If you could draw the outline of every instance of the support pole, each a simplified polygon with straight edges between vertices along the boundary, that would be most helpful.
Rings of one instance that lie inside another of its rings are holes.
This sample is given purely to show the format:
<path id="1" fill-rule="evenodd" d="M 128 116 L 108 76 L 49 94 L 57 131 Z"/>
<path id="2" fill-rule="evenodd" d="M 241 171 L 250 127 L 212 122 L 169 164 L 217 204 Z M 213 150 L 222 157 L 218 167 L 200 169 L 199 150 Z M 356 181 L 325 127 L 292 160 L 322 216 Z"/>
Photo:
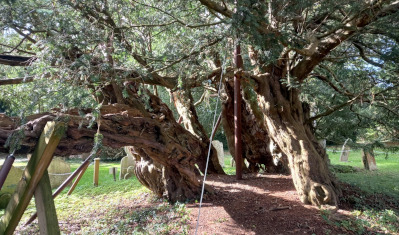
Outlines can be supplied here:
<path id="1" fill-rule="evenodd" d="M 34 152 L 23 173 L 22 179 L 17 186 L 15 193 L 13 194 L 4 214 L 1 218 L 0 225 L 0 234 L 13 234 L 19 222 L 35 191 L 38 184 L 49 165 L 52 159 L 55 150 L 66 129 L 63 123 L 48 122 L 37 144 Z"/>
<path id="2" fill-rule="evenodd" d="M 67 187 L 70 182 L 75 178 L 78 173 L 80 174 L 73 184 L 71 188 L 68 192 L 68 194 L 69 196 L 72 192 L 78 181 L 79 181 L 82 176 L 90 163 L 90 159 L 91 159 L 93 155 L 91 153 L 91 155 L 87 157 L 85 161 L 65 180 L 56 190 L 52 195 L 52 197 L 53 199 L 57 197 L 63 190 L 63 189 Z M 33 222 L 36 218 L 37 216 L 37 212 L 30 217 L 30 218 L 25 224 L 24 226 L 26 226 Z"/>
<path id="3" fill-rule="evenodd" d="M 36 207 L 38 218 L 39 228 L 40 234 L 46 235 L 49 234 L 55 235 L 60 234 L 60 230 L 57 217 L 56 210 L 52 194 L 49 176 L 47 169 L 42 178 L 37 186 L 34 194 Z"/>
<path id="4" fill-rule="evenodd" d="M 11 155 L 10 155 L 6 158 L 0 171 L 0 191 L 5 181 L 12 166 L 15 159 L 15 158 L 12 153 Z"/>
<path id="5" fill-rule="evenodd" d="M 93 178 L 94 186 L 98 186 L 99 176 L 99 170 L 100 158 L 95 158 L 94 161 L 94 173 Z"/>
<path id="6" fill-rule="evenodd" d="M 242 162 L 243 164 L 242 155 L 242 137 L 241 128 L 242 130 L 241 123 L 241 108 L 242 98 L 241 93 L 240 70 L 243 66 L 243 61 L 241 55 L 241 50 L 239 42 L 237 42 L 234 55 L 235 64 L 238 70 L 235 74 L 234 79 L 234 112 L 235 134 L 235 150 L 236 172 L 236 179 L 238 180 L 242 179 Z"/>
<path id="7" fill-rule="evenodd" d="M 73 183 L 67 194 L 68 196 L 71 195 L 74 190 L 82 177 L 90 164 L 90 161 L 89 161 L 86 163 L 81 164 L 84 165 L 82 169 L 77 177 Z"/>

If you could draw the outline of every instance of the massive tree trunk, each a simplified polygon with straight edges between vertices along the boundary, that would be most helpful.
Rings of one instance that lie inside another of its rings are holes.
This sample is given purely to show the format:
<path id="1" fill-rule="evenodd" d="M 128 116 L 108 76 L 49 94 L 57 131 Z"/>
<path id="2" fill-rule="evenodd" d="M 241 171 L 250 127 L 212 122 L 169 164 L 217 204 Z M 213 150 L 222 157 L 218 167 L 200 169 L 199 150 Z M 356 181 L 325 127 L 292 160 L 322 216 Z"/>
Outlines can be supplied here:
<path id="1" fill-rule="evenodd" d="M 202 166 L 207 155 L 208 149 L 199 138 L 183 128 L 176 122 L 170 109 L 156 96 L 152 95 L 149 91 L 145 90 L 143 96 L 138 96 L 140 87 L 135 83 L 125 83 L 124 88 L 129 95 L 128 99 L 123 98 L 121 87 L 114 84 L 103 89 L 103 93 L 112 101 L 120 103 L 124 103 L 132 107 L 139 107 L 142 112 L 147 111 L 151 116 L 155 115 L 159 116 L 163 124 L 158 127 L 159 132 L 163 134 L 167 138 L 157 138 L 156 141 L 160 144 L 170 149 L 170 154 L 165 154 L 157 155 L 159 151 L 149 150 L 139 145 L 132 145 L 135 152 L 136 163 L 135 174 L 142 184 L 146 186 L 158 195 L 166 195 L 170 201 L 183 201 L 197 196 L 199 192 L 199 182 L 196 176 L 199 175 L 195 165 L 197 164 Z M 182 157 L 173 157 L 169 155 L 177 154 Z"/>
<path id="2" fill-rule="evenodd" d="M 68 126 L 66 136 L 60 143 L 56 151 L 56 155 L 68 155 L 89 152 L 93 146 L 93 140 L 98 128 L 103 136 L 103 144 L 115 148 L 126 146 L 134 146 L 140 162 L 136 170 L 136 174 L 140 181 L 158 195 L 167 195 L 170 201 L 182 201 L 195 198 L 199 195 L 201 187 L 196 174 L 197 170 L 195 166 L 196 162 L 207 154 L 201 145 L 199 140 L 176 122 L 169 108 L 161 102 L 159 98 L 144 90 L 142 97 L 137 94 L 139 88 L 137 84 L 125 84 L 129 94 L 129 98 L 123 100 L 128 104 L 120 104 L 104 105 L 100 110 L 100 117 L 98 121 L 93 123 L 92 128 L 87 128 L 93 120 L 92 110 L 72 110 L 66 113 L 48 113 L 27 117 L 28 123 L 20 127 L 18 118 L 0 117 L 0 151 L 9 152 L 9 147 L 4 147 L 8 137 L 12 135 L 11 139 L 18 140 L 21 147 L 18 151 L 26 153 L 32 151 L 47 121 L 58 119 L 66 122 Z M 114 99 L 112 92 L 106 93 L 104 89 L 104 96 L 110 101 Z M 11 140 L 11 145 L 17 142 Z M 83 112 L 86 116 L 82 117 Z"/>
<path id="3" fill-rule="evenodd" d="M 246 3 L 234 10 L 227 9 L 224 5 L 212 0 L 200 0 L 201 4 L 205 6 L 212 11 L 219 13 L 222 18 L 231 20 L 243 14 L 244 10 L 255 15 L 268 15 L 268 21 L 255 16 L 253 20 L 242 20 L 236 27 L 239 36 L 254 42 L 273 59 L 274 53 L 280 48 L 280 55 L 274 62 L 258 63 L 260 69 L 264 74 L 254 79 L 258 82 L 255 89 L 263 116 L 262 120 L 269 136 L 289 158 L 291 171 L 296 188 L 303 202 L 316 205 L 327 204 L 335 205 L 340 192 L 334 178 L 330 173 L 327 166 L 327 156 L 324 149 L 319 146 L 304 116 L 303 108 L 299 98 L 299 93 L 295 88 L 291 89 L 281 82 L 286 81 L 289 85 L 295 78 L 294 84 L 300 84 L 305 81 L 315 68 L 336 48 L 349 39 L 368 33 L 370 28 L 378 28 L 378 24 L 367 28 L 376 21 L 388 22 L 399 10 L 397 1 L 365 1 L 358 5 L 358 11 L 342 14 L 342 18 L 337 20 L 344 23 L 336 26 L 331 30 L 330 23 L 337 22 L 336 17 L 322 17 L 318 14 L 308 17 L 308 10 L 300 9 L 298 16 L 303 16 L 304 24 L 300 28 L 297 20 L 290 20 L 285 17 L 281 17 L 280 13 L 289 9 L 293 10 L 297 7 L 295 3 L 284 6 L 277 1 L 262 10 L 258 8 L 252 8 Z M 374 64 L 371 60 L 367 59 L 363 52 L 360 52 L 362 58 Z M 387 34 L 384 30 L 377 32 L 382 35 Z M 290 36 L 284 33 L 289 31 Z"/>
<path id="4" fill-rule="evenodd" d="M 269 135 L 273 140 L 288 157 L 293 180 L 301 200 L 304 203 L 316 205 L 328 204 L 333 205 L 337 205 L 337 198 L 341 193 L 334 177 L 330 172 L 328 168 L 328 157 L 324 149 L 318 143 L 305 117 L 307 113 L 304 109 L 299 97 L 299 93 L 297 89 L 293 88 L 290 89 L 285 85 L 281 83 L 283 76 L 282 71 L 276 67 L 272 67 L 265 76 L 258 80 L 258 85 L 256 90 L 259 106 L 263 114 L 263 118 L 265 126 Z"/>
<path id="5" fill-rule="evenodd" d="M 249 95 L 244 92 L 241 110 L 242 120 L 242 139 L 243 159 L 247 160 L 249 164 L 248 169 L 243 163 L 243 168 L 244 172 L 257 172 L 262 164 L 267 172 L 276 173 L 289 173 L 288 162 L 286 156 L 279 151 L 279 148 L 275 146 L 271 147 L 272 143 L 267 132 L 260 121 L 255 116 L 254 110 L 250 104 Z M 229 79 L 227 78 L 224 83 L 223 101 L 222 108 L 222 122 L 228 143 L 229 150 L 234 159 L 235 154 L 234 149 L 234 98 L 233 79 Z"/>
<path id="6" fill-rule="evenodd" d="M 178 112 L 183 119 L 182 123 L 187 130 L 199 139 L 202 147 L 208 151 L 210 141 L 206 132 L 203 126 L 199 121 L 196 110 L 194 106 L 193 98 L 189 89 L 179 90 L 172 93 L 175 106 Z M 208 173 L 215 173 L 224 174 L 223 168 L 221 166 L 219 162 L 216 149 L 211 145 L 210 159 L 208 167 Z M 200 170 L 201 170 L 204 174 L 207 160 L 206 157 L 202 159 L 198 159 L 197 163 Z"/>

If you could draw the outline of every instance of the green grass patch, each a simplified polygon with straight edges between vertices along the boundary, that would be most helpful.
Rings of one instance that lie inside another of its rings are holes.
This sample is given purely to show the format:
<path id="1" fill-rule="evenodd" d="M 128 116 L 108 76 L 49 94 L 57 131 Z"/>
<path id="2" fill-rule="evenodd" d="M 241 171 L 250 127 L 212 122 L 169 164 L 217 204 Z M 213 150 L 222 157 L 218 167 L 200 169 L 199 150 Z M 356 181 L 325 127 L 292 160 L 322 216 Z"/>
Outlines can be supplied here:
<path id="1" fill-rule="evenodd" d="M 224 159 L 225 166 L 223 168 L 226 174 L 229 175 L 234 175 L 236 174 L 236 170 L 235 167 L 230 166 L 232 165 L 232 156 L 227 152 L 225 152 Z"/>
<path id="2" fill-rule="evenodd" d="M 328 223 L 335 226 L 343 228 L 348 231 L 354 234 L 399 234 L 399 226 L 398 213 L 392 210 L 387 209 L 381 210 L 374 210 L 356 210 L 352 211 L 350 216 L 349 216 L 344 219 L 335 215 L 328 211 L 321 211 L 321 215 L 324 220 Z"/>
<path id="3" fill-rule="evenodd" d="M 109 174 L 109 167 L 120 167 L 120 162 L 100 162 L 99 184 L 96 188 L 93 184 L 93 178 L 94 168 L 92 163 L 87 169 L 71 196 L 66 195 L 70 187 L 67 187 L 55 200 L 55 204 L 61 231 L 66 234 L 170 234 L 172 233 L 187 234 L 188 228 L 189 213 L 184 204 L 179 204 L 171 205 L 165 201 L 157 199 L 148 189 L 141 185 L 135 177 L 125 180 L 119 180 L 118 176 L 115 182 L 112 174 Z M 23 217 L 16 232 L 19 234 L 38 234 L 39 230 L 37 220 L 28 227 L 23 227 L 24 222 L 36 211 L 33 199 Z M 82 161 L 69 161 L 72 172 L 79 167 Z M 23 166 L 23 162 L 19 162 L 19 166 Z M 1 215 L 5 212 L 2 210 Z"/>
<path id="4" fill-rule="evenodd" d="M 331 169 L 341 181 L 357 187 L 365 193 L 358 192 L 353 195 L 344 195 L 345 200 L 349 201 L 357 210 L 352 211 L 352 215 L 350 218 L 336 221 L 328 217 L 328 214 L 322 214 L 323 218 L 330 223 L 332 223 L 339 227 L 343 227 L 349 231 L 359 234 L 399 234 L 399 213 L 398 209 L 399 191 L 399 186 L 398 182 L 399 176 L 399 153 L 382 154 L 377 152 L 375 157 L 378 170 L 374 171 L 369 171 L 364 169 L 362 159 L 362 150 L 350 151 L 348 162 L 339 162 L 340 152 L 328 152 L 329 157 L 332 165 Z M 387 205 L 392 205 L 394 209 L 386 208 Z"/>
<path id="5" fill-rule="evenodd" d="M 336 176 L 342 181 L 358 187 L 364 191 L 370 193 L 382 193 L 391 197 L 398 198 L 399 200 L 399 186 L 398 182 L 399 178 L 399 153 L 390 153 L 387 158 L 385 154 L 376 154 L 375 158 L 378 170 L 374 171 L 370 171 L 364 170 L 362 159 L 362 154 L 361 150 L 350 151 L 348 162 L 339 162 L 340 152 L 328 152 L 329 157 L 334 170 L 338 166 L 343 166 L 354 167 L 357 171 L 342 172 L 336 171 Z"/>

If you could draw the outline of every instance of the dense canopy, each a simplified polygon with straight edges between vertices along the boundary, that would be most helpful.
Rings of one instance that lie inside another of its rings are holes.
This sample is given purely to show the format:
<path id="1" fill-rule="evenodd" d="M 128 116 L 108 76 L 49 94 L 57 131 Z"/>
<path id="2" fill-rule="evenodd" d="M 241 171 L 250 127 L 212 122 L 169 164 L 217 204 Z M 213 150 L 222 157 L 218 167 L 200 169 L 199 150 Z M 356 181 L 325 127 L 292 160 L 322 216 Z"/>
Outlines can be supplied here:
<path id="1" fill-rule="evenodd" d="M 326 151 L 317 143 L 317 137 L 340 143 L 349 138 L 367 143 L 397 139 L 399 123 L 399 66 L 399 2 L 386 0 L 339 1 L 245 0 L 240 1 L 184 0 L 171 1 L 113 0 L 92 1 L 88 0 L 38 1 L 18 0 L 5 2 L 0 9 L 0 62 L 1 66 L 0 91 L 0 109 L 8 115 L 21 116 L 1 123 L 0 144 L 8 143 L 1 151 L 12 151 L 19 146 L 28 151 L 35 136 L 29 134 L 42 117 L 52 119 L 56 117 L 71 124 L 63 146 L 70 141 L 85 143 L 94 138 L 95 130 L 104 135 L 104 145 L 119 147 L 125 144 L 133 146 L 137 163 L 136 174 L 142 183 L 160 195 L 166 194 L 170 200 L 183 200 L 199 194 L 198 170 L 204 172 L 210 136 L 208 104 L 214 105 L 220 79 L 222 84 L 222 123 L 232 155 L 232 80 L 235 74 L 241 76 L 244 101 L 242 105 L 244 156 L 250 163 L 249 170 L 257 170 L 263 164 L 270 170 L 278 171 L 285 167 L 272 166 L 276 158 L 290 170 L 302 202 L 318 205 L 325 204 L 336 205 L 340 190 L 328 167 Z M 244 63 L 243 68 L 236 68 L 233 53 L 239 46 Z M 213 155 L 210 167 L 210 173 L 223 173 L 222 169 Z M 84 147 L 58 149 L 65 154 L 88 150 Z M 78 120 L 85 124 L 75 129 Z M 178 124 L 181 116 L 184 129 Z M 37 114 L 52 110 L 52 114 Z"/>

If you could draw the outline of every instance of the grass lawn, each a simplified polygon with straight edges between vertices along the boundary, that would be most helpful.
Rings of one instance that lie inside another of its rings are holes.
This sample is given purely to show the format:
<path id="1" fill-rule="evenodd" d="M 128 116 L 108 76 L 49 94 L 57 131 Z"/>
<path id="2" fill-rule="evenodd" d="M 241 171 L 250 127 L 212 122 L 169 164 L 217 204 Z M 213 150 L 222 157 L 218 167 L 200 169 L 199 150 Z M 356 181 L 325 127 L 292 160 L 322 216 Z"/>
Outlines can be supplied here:
<path id="1" fill-rule="evenodd" d="M 236 173 L 235 167 L 230 166 L 232 165 L 232 158 L 230 154 L 228 153 L 230 152 L 225 152 L 224 162 L 225 164 L 223 168 L 226 174 L 231 175 L 235 175 Z"/>
<path id="2" fill-rule="evenodd" d="M 328 151 L 329 158 L 333 166 L 342 165 L 355 167 L 356 171 L 345 173 L 336 173 L 336 176 L 342 181 L 358 187 L 367 194 L 372 195 L 375 199 L 374 201 L 375 205 L 370 205 L 370 202 L 366 202 L 365 195 L 361 195 L 351 199 L 359 209 L 352 211 L 353 219 L 340 221 L 336 225 L 347 227 L 349 230 L 358 234 L 399 234 L 399 211 L 385 208 L 386 202 L 393 204 L 398 208 L 399 196 L 399 152 L 385 154 L 380 151 L 375 151 L 375 157 L 378 170 L 374 171 L 370 171 L 364 170 L 362 159 L 362 154 L 361 150 L 350 151 L 348 162 L 339 162 L 340 152 Z M 383 201 L 385 203 L 379 203 Z"/>
<path id="3" fill-rule="evenodd" d="M 339 162 L 340 153 L 338 152 L 327 151 L 332 165 L 345 165 L 355 167 L 360 170 L 352 173 L 336 173 L 337 177 L 344 182 L 354 185 L 369 193 L 381 193 L 399 199 L 399 153 L 389 153 L 387 157 L 379 151 L 381 153 L 375 155 L 376 163 L 379 170 L 373 171 L 362 170 L 364 169 L 362 161 L 362 150 L 350 151 L 348 162 Z"/>
<path id="4" fill-rule="evenodd" d="M 119 162 L 100 162 L 100 169 L 99 186 L 93 187 L 93 163 L 89 166 L 71 196 L 66 195 L 70 187 L 67 187 L 55 200 L 56 209 L 61 231 L 65 234 L 165 234 L 173 233 L 187 234 L 189 216 L 184 204 L 179 204 L 171 205 L 165 201 L 155 198 L 149 190 L 140 184 L 138 180 L 134 177 L 126 180 L 118 180 L 114 181 L 113 176 L 109 172 L 109 167 L 120 167 Z M 34 204 L 34 200 L 32 200 L 25 213 L 16 231 L 19 234 L 38 234 L 38 229 L 37 220 L 28 227 L 23 227 L 24 222 L 36 211 Z M 72 171 L 79 167 L 82 162 L 76 161 L 69 161 Z M 15 165 L 24 166 L 26 162 L 17 161 Z M 4 214 L 4 210 L 0 210 L 0 215 Z"/>

